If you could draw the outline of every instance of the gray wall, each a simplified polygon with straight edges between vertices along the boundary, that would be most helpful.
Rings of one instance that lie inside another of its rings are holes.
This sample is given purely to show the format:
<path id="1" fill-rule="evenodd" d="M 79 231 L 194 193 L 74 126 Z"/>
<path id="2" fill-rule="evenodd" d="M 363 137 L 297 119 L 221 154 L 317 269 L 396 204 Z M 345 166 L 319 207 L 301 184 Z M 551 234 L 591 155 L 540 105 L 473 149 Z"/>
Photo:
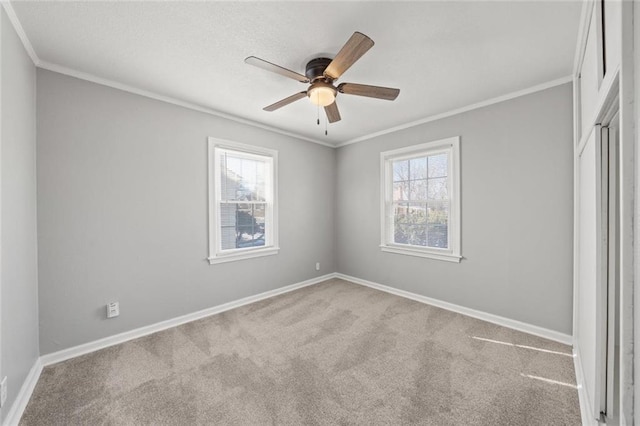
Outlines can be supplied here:
<path id="1" fill-rule="evenodd" d="M 333 237 L 335 150 L 223 119 L 44 70 L 38 70 L 37 79 L 39 291 L 41 328 L 40 333 L 41 353 L 45 354 L 304 280 L 335 271 Z M 214 265 L 208 265 L 207 200 L 207 136 L 268 147 L 279 151 L 279 235 L 281 251 L 278 255 Z M 116 319 L 105 320 L 105 304 L 110 301 L 120 301 L 121 316 Z M 315 261 L 321 262 L 321 271 L 315 272 Z"/>
<path id="2" fill-rule="evenodd" d="M 572 124 L 572 91 L 570 83 L 557 87 L 340 148 L 337 154 L 336 234 L 337 266 L 339 272 L 452 303 L 569 334 L 572 330 L 572 209 L 573 195 Z M 461 135 L 462 211 L 462 260 L 460 264 L 380 252 L 380 183 L 379 154 L 383 151 L 444 138 Z"/>
<path id="3" fill-rule="evenodd" d="M 47 71 L 38 69 L 38 190 L 40 337 L 41 352 L 45 354 L 335 271 L 566 333 L 571 333 L 572 289 L 572 205 L 571 88 L 568 84 L 335 150 Z M 380 252 L 379 245 L 379 152 L 386 150 L 457 135 L 461 136 L 463 204 L 462 262 L 457 264 Z M 207 262 L 206 136 L 265 146 L 280 151 L 280 255 L 210 266 Z M 105 320 L 104 304 L 120 300 L 122 315 L 117 319 Z M 320 273 L 313 270 L 316 260 L 323 264 Z"/>
<path id="4" fill-rule="evenodd" d="M 2 420 L 4 420 L 30 370 L 39 354 L 38 339 L 36 214 L 36 70 L 1 6 L 0 8 L 1 46 L 1 128 L 0 168 L 1 220 L 0 240 L 1 254 L 1 303 L 0 310 L 1 318 L 0 343 L 1 377 L 8 376 L 8 396 L 6 404 L 2 409 Z"/>

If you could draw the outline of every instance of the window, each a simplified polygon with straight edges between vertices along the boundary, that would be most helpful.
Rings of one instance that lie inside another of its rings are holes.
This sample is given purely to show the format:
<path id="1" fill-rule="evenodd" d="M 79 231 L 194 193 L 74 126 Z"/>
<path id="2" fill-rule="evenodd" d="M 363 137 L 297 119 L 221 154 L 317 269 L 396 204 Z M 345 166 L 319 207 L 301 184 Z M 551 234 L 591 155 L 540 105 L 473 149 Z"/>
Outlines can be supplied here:
<path id="1" fill-rule="evenodd" d="M 381 153 L 382 220 L 381 233 L 381 247 L 382 251 L 430 258 L 455 262 L 460 262 L 460 183 L 459 136 L 446 139 Z"/>
<path id="2" fill-rule="evenodd" d="M 278 253 L 276 196 L 277 192 L 277 151 L 213 138 L 209 138 L 209 231 L 210 235 L 209 262 L 213 264 L 275 254 Z"/>

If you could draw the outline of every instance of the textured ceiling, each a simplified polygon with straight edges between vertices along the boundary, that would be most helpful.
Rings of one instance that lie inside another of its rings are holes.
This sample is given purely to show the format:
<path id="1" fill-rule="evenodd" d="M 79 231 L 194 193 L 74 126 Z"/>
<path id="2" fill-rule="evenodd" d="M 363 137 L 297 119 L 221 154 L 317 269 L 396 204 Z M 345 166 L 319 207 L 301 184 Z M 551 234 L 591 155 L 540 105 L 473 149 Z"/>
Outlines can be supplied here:
<path id="1" fill-rule="evenodd" d="M 14 2 L 13 9 L 40 60 L 194 104 L 323 142 L 340 143 L 567 76 L 571 74 L 582 2 L 452 2 L 30 2 Z M 274 112 L 264 112 L 262 107 L 307 88 L 305 84 L 244 64 L 244 58 L 253 55 L 302 73 L 307 60 L 322 55 L 334 56 L 355 30 L 365 33 L 377 43 L 339 81 L 398 87 L 402 91 L 395 102 L 345 95 L 337 96 L 343 121 L 329 125 L 329 136 L 324 136 L 324 117 L 321 127 L 316 125 L 317 108 L 305 98 Z"/>

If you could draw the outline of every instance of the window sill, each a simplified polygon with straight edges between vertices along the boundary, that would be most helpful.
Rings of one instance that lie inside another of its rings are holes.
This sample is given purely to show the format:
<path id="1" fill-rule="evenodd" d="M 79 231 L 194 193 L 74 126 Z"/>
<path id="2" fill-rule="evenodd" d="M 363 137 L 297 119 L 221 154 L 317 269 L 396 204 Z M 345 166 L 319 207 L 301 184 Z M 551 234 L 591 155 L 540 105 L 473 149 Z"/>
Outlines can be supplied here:
<path id="1" fill-rule="evenodd" d="M 446 253 L 439 253 L 418 249 L 409 248 L 392 246 L 384 245 L 379 246 L 383 252 L 387 252 L 392 253 L 413 256 L 427 258 L 449 262 L 460 263 L 462 257 L 456 254 Z"/>
<path id="2" fill-rule="evenodd" d="M 236 261 L 266 256 L 278 254 L 280 248 L 276 247 L 270 247 L 268 248 L 260 249 L 243 252 L 232 253 L 209 257 L 208 260 L 211 265 L 216 264 Z"/>

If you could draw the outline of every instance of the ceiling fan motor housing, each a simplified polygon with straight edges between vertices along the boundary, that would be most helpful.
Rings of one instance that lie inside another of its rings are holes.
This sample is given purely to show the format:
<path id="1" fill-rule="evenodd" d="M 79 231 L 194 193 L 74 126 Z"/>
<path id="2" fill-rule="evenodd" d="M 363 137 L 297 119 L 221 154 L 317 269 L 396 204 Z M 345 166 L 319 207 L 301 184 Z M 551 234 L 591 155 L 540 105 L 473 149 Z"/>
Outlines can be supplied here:
<path id="1" fill-rule="evenodd" d="M 332 59 L 326 58 L 314 58 L 306 64 L 305 74 L 308 79 L 313 82 L 315 80 L 320 78 L 325 79 L 323 74 L 328 65 L 331 63 Z"/>
<path id="2" fill-rule="evenodd" d="M 337 92 L 336 88 L 332 84 L 333 80 L 324 76 L 324 71 L 331 62 L 331 59 L 322 57 L 313 59 L 306 64 L 305 75 L 311 82 L 311 84 L 307 91 L 307 95 L 311 100 L 315 104 L 323 107 L 333 103 L 335 99 Z"/>

